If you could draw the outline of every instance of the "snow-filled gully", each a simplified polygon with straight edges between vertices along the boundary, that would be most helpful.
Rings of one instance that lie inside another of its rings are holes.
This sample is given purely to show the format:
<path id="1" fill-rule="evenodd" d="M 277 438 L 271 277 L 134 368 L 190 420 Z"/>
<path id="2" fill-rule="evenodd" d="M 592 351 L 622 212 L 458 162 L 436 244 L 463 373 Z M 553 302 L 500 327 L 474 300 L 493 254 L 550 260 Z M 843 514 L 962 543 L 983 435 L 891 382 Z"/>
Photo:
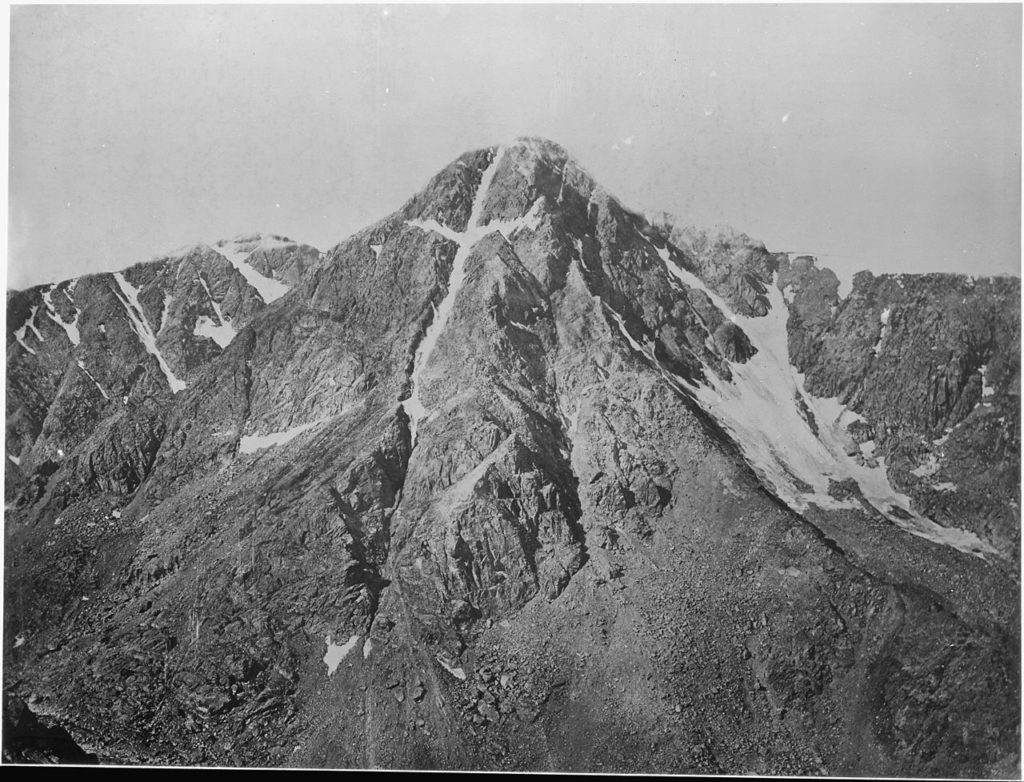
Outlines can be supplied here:
<path id="1" fill-rule="evenodd" d="M 492 222 L 485 225 L 480 224 L 485 200 L 503 153 L 503 148 L 499 147 L 490 163 L 481 176 L 465 231 L 458 232 L 440 224 L 435 220 L 409 220 L 408 224 L 421 229 L 438 233 L 458 245 L 445 295 L 439 306 L 435 309 L 434 316 L 416 351 L 410 381 L 411 389 L 409 397 L 400 404 L 410 419 L 410 431 L 413 447 L 415 447 L 418 423 L 429 414 L 420 397 L 420 378 L 451 316 L 458 293 L 465 281 L 467 260 L 475 244 L 489 234 L 497 230 L 505 235 L 524 224 L 536 225 L 536 203 L 526 216 L 513 221 Z"/>
<path id="2" fill-rule="evenodd" d="M 252 454 L 259 450 L 286 444 L 308 430 L 327 422 L 331 417 L 324 417 L 311 422 L 294 426 L 287 430 L 275 432 L 264 435 L 246 435 L 241 437 L 239 441 L 239 452 L 245 454 Z"/>
<path id="3" fill-rule="evenodd" d="M 225 317 L 219 304 L 213 296 L 208 285 L 202 276 L 198 274 L 197 278 L 207 295 L 219 323 L 214 323 L 212 319 L 205 315 L 199 316 L 194 326 L 193 335 L 207 337 L 218 344 L 222 349 L 227 347 L 237 334 L 231 324 L 229 319 Z"/>
<path id="4" fill-rule="evenodd" d="M 418 424 L 430 414 L 420 396 L 422 374 L 432 355 L 439 339 L 451 317 L 456 299 L 465 281 L 467 260 L 473 248 L 481 239 L 497 230 L 507 239 L 511 232 L 523 226 L 535 228 L 539 221 L 539 199 L 524 216 L 512 221 L 493 221 L 481 225 L 484 203 L 505 149 L 499 146 L 487 168 L 483 172 L 475 195 L 466 229 L 458 232 L 433 220 L 408 220 L 408 224 L 421 230 L 435 232 L 458 245 L 444 298 L 434 311 L 434 316 L 415 352 L 412 371 L 410 375 L 410 395 L 399 403 L 409 418 L 412 450 L 416 448 Z M 434 658 L 452 676 L 461 680 L 466 680 L 466 671 L 441 655 Z M 463 481 L 478 478 L 475 471 Z M 401 500 L 400 495 L 395 506 L 396 511 Z"/>
<path id="5" fill-rule="evenodd" d="M 81 314 L 76 305 L 74 319 L 70 322 L 64 321 L 57 311 L 52 301 L 52 293 L 55 286 L 51 286 L 42 292 L 42 296 L 46 309 L 46 313 L 49 318 L 64 329 L 70 342 L 75 346 L 80 345 L 80 334 L 77 324 Z M 73 306 L 75 301 L 69 298 Z"/>
<path id="6" fill-rule="evenodd" d="M 36 351 L 25 342 L 25 339 L 29 325 L 29 321 L 34 318 L 35 310 L 33 309 L 29 319 L 20 327 L 14 332 L 15 338 L 18 343 L 24 350 L 33 355 L 37 355 Z"/>
<path id="7" fill-rule="evenodd" d="M 276 279 L 266 277 L 248 263 L 248 258 L 259 249 L 267 250 L 290 246 L 287 242 L 273 240 L 268 237 L 260 237 L 258 245 L 250 249 L 244 249 L 245 243 L 233 242 L 219 243 L 212 248 L 232 264 L 243 276 L 251 287 L 255 289 L 265 303 L 269 304 L 285 295 L 289 290 L 289 286 Z"/>
<path id="8" fill-rule="evenodd" d="M 130 284 L 121 273 L 117 272 L 112 275 L 117 283 L 120 293 L 115 291 L 125 310 L 133 329 L 142 345 L 157 361 L 166 378 L 171 390 L 175 394 L 187 388 L 187 384 L 176 377 L 157 346 L 156 337 L 146 320 L 145 315 L 138 298 L 139 290 Z"/>
<path id="9" fill-rule="evenodd" d="M 841 404 L 837 398 L 817 398 L 805 390 L 804 378 L 789 361 L 787 328 L 788 308 L 775 279 L 768 289 L 770 309 L 765 317 L 753 318 L 734 313 L 724 299 L 706 286 L 702 280 L 675 263 L 666 247 L 659 248 L 646 238 L 662 260 L 670 277 L 688 288 L 703 291 L 723 314 L 742 329 L 758 352 L 745 363 L 729 362 L 733 379 L 727 382 L 708 369 L 704 384 L 674 374 L 654 356 L 653 346 L 639 344 L 628 332 L 620 315 L 610 310 L 613 319 L 631 347 L 653 365 L 676 390 L 683 389 L 731 435 L 755 473 L 788 505 L 800 513 L 813 505 L 827 509 L 860 509 L 862 503 L 856 498 L 838 499 L 828 494 L 831 481 L 855 480 L 864 499 L 879 513 L 907 532 L 982 558 L 998 551 L 970 531 L 945 527 L 911 510 L 911 498 L 896 491 L 889 482 L 883 458 L 857 459 L 857 447 L 846 427 L 861 417 Z M 816 433 L 800 407 L 809 411 L 817 427 Z"/>
<path id="10" fill-rule="evenodd" d="M 337 644 L 332 642 L 332 637 L 329 633 L 325 639 L 327 650 L 323 659 L 328 668 L 328 676 L 333 675 L 337 668 L 344 659 L 355 647 L 361 636 L 357 635 L 353 635 L 343 644 Z"/>

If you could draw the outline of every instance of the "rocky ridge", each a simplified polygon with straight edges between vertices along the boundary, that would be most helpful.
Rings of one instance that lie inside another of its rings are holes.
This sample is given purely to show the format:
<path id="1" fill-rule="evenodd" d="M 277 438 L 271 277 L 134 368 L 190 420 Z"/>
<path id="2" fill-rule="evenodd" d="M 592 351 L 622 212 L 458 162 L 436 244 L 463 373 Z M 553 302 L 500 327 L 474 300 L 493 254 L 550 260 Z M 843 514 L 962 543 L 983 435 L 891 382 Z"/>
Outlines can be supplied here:
<path id="1" fill-rule="evenodd" d="M 272 237 L 242 237 L 127 270 L 9 294 L 5 666 L 8 689 L 61 722 L 84 750 L 118 762 L 787 773 L 997 775 L 1017 761 L 1019 688 L 1019 280 L 860 275 L 844 300 L 832 273 L 739 235 L 713 236 L 635 214 L 609 195 L 556 144 L 529 139 L 459 157 L 398 211 L 325 252 Z"/>

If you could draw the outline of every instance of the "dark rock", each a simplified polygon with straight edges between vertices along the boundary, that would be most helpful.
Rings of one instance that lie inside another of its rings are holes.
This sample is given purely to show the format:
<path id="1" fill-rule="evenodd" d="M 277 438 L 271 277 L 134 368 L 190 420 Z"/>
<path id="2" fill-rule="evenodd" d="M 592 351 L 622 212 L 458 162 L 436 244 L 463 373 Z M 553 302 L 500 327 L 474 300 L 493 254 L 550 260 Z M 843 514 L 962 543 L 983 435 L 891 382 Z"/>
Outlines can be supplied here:
<path id="1" fill-rule="evenodd" d="M 285 764 L 344 767 L 611 770 L 707 773 L 999 776 L 1011 773 L 1019 742 L 1019 282 L 940 275 L 859 277 L 842 300 L 836 275 L 731 231 L 709 233 L 633 213 L 599 187 L 557 144 L 531 139 L 461 156 L 396 212 L 322 254 L 283 237 L 249 236 L 125 270 L 166 364 L 187 387 L 173 392 L 160 362 L 141 343 L 117 278 L 106 273 L 8 295 L 8 415 L 5 535 L 5 638 L 24 640 L 5 654 L 5 682 L 31 682 L 48 710 L 113 762 L 177 765 Z M 786 392 L 743 409 L 746 428 L 782 413 L 828 447 L 808 449 L 823 477 L 790 475 L 797 500 L 779 488 L 788 473 L 774 465 L 807 441 L 750 434 L 713 401 L 747 391 L 752 369 L 786 357 L 757 352 L 763 330 L 778 326 L 794 366 L 777 366 Z M 248 250 L 252 270 L 291 291 L 269 303 L 224 256 Z M 887 508 L 843 468 L 849 461 L 913 499 Z M 920 537 L 926 519 L 978 535 L 979 553 Z M 477 203 L 478 216 L 503 222 L 459 252 L 481 181 L 493 162 L 491 186 Z M 334 646 L 357 640 L 332 676 L 324 665 L 327 636 Z M 236 334 L 226 348 L 208 335 L 220 309 Z M 294 433 L 289 441 L 256 449 L 250 437 Z M 55 320 L 78 317 L 79 346 Z M 855 414 L 829 421 L 833 396 Z"/>

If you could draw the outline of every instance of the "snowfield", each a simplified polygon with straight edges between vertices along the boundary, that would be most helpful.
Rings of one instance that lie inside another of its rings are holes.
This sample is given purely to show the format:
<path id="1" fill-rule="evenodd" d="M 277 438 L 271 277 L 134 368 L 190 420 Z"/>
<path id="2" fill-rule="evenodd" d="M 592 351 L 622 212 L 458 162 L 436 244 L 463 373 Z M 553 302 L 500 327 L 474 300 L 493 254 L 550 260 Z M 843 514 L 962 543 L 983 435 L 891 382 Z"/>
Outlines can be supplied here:
<path id="1" fill-rule="evenodd" d="M 733 380 L 726 381 L 707 368 L 707 384 L 693 383 L 668 371 L 654 356 L 653 347 L 641 345 L 628 332 L 622 318 L 616 312 L 611 315 L 633 349 L 655 364 L 663 376 L 672 375 L 672 385 L 686 387 L 692 397 L 726 429 L 740 448 L 751 468 L 784 502 L 797 511 L 804 511 L 813 505 L 827 509 L 861 509 L 877 512 L 908 532 L 980 557 L 997 551 L 970 531 L 942 526 L 912 510 L 910 497 L 896 491 L 889 482 L 883 457 L 865 458 L 846 428 L 861 417 L 834 398 L 818 398 L 806 390 L 803 376 L 789 363 L 787 327 L 788 308 L 775 278 L 768 288 L 770 309 L 766 317 L 750 318 L 733 311 L 726 301 L 673 259 L 666 247 L 659 248 L 644 237 L 662 260 L 669 275 L 688 288 L 703 291 L 724 316 L 743 329 L 757 353 L 745 363 L 729 362 Z M 864 500 L 856 497 L 836 498 L 829 493 L 831 483 L 854 479 Z M 889 311 L 881 318 L 883 328 L 887 326 Z M 805 407 L 811 415 L 806 418 L 800 407 Z"/>
<path id="2" fill-rule="evenodd" d="M 257 249 L 269 250 L 292 246 L 290 243 L 271 237 L 261 235 L 255 247 L 251 246 L 253 241 L 242 238 L 230 241 L 219 242 L 212 247 L 233 265 L 259 294 L 265 303 L 269 304 L 286 294 L 290 287 L 278 280 L 266 277 L 250 265 L 247 260 Z"/>
<path id="3" fill-rule="evenodd" d="M 248 435 L 240 437 L 239 446 L 239 451 L 244 454 L 250 454 L 259 450 L 285 444 L 289 442 L 308 430 L 326 422 L 329 418 L 322 418 L 315 421 L 295 426 L 287 430 L 275 432 L 264 435 Z"/>
<path id="4" fill-rule="evenodd" d="M 219 323 L 215 322 L 205 315 L 199 316 L 194 327 L 194 335 L 207 337 L 213 340 L 222 348 L 226 348 L 237 334 L 230 324 L 230 320 L 225 317 L 218 302 L 214 298 L 205 280 L 200 274 L 198 279 L 206 293 Z"/>
<path id="5" fill-rule="evenodd" d="M 357 635 L 352 635 L 347 642 L 341 645 L 332 643 L 332 636 L 328 634 L 325 640 L 327 648 L 323 661 L 328 667 L 328 674 L 329 676 L 334 674 L 338 666 L 343 660 L 355 647 L 361 636 Z"/>

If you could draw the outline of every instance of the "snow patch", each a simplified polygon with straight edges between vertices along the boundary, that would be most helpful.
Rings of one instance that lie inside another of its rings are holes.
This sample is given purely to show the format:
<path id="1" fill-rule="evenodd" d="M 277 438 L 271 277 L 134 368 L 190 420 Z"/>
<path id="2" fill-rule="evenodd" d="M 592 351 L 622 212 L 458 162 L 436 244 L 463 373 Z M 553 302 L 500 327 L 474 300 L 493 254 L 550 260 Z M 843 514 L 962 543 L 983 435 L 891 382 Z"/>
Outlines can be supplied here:
<path id="1" fill-rule="evenodd" d="M 439 664 L 449 673 L 456 678 L 462 681 L 466 680 L 466 674 L 463 668 L 450 665 L 445 659 L 444 660 L 439 654 L 436 658 Z"/>
<path id="2" fill-rule="evenodd" d="M 957 486 L 950 482 L 942 482 L 932 485 L 934 489 L 941 492 L 957 492 Z"/>
<path id="3" fill-rule="evenodd" d="M 369 245 L 374 254 L 375 254 L 375 258 L 379 258 L 384 244 L 371 244 Z"/>
<path id="4" fill-rule="evenodd" d="M 328 421 L 329 416 L 315 421 L 295 426 L 287 430 L 275 432 L 264 435 L 250 435 L 242 436 L 239 441 L 239 451 L 244 454 L 251 454 L 258 450 L 286 444 L 306 431 Z"/>
<path id="5" fill-rule="evenodd" d="M 442 225 L 433 219 L 423 220 L 414 219 L 407 221 L 407 224 L 425 231 L 431 231 L 441 234 L 444 238 L 457 243 L 461 243 L 464 235 L 452 229 Z"/>
<path id="6" fill-rule="evenodd" d="M 689 287 L 702 290 L 729 320 L 741 327 L 758 351 L 746 363 L 730 363 L 733 381 L 727 381 L 708 370 L 705 385 L 673 375 L 675 387 L 686 386 L 690 396 L 715 417 L 732 436 L 755 473 L 795 510 L 804 511 L 812 505 L 832 509 L 860 509 L 861 503 L 855 498 L 837 499 L 829 494 L 831 481 L 855 480 L 865 501 L 899 527 L 915 535 L 974 554 L 997 553 L 994 549 L 971 532 L 942 526 L 912 511 L 910 498 L 896 491 L 889 482 L 882 457 L 866 463 L 846 427 L 860 417 L 835 398 L 817 398 L 806 391 L 804 378 L 789 362 L 787 331 L 788 312 L 776 278 L 768 288 L 770 309 L 765 317 L 751 318 L 734 313 L 724 300 L 691 273 L 679 266 L 666 249 L 653 245 L 669 273 Z M 641 345 L 629 334 L 620 316 L 612 314 L 633 349 L 643 354 L 664 376 L 673 374 L 659 363 L 650 348 Z M 816 434 L 793 400 L 802 400 L 818 426 Z"/>
<path id="7" fill-rule="evenodd" d="M 112 275 L 117 283 L 121 293 L 118 297 L 123 305 L 133 329 L 141 343 L 149 353 L 155 357 L 168 382 L 172 393 L 177 393 L 187 388 L 186 383 L 177 378 L 157 347 L 156 338 L 148 324 L 138 298 L 139 290 L 130 284 L 119 271 Z"/>
<path id="8" fill-rule="evenodd" d="M 987 398 L 993 396 L 995 393 L 995 389 L 987 384 L 987 365 L 982 365 L 979 370 L 982 378 L 982 398 Z"/>
<path id="9" fill-rule="evenodd" d="M 574 236 L 573 239 L 575 249 L 582 268 L 587 271 L 592 271 L 584 259 L 582 240 Z"/>
<path id="10" fill-rule="evenodd" d="M 46 342 L 45 338 L 36 326 L 34 320 L 39 308 L 37 304 L 31 308 L 31 314 L 25 325 L 32 330 L 37 339 L 42 342 Z"/>
<path id="11" fill-rule="evenodd" d="M 526 228 L 532 231 L 536 231 L 539 227 L 542 219 L 542 208 L 546 200 L 546 196 L 541 196 L 536 199 L 528 212 L 522 217 L 518 227 Z"/>
<path id="12" fill-rule="evenodd" d="M 164 329 L 168 320 L 170 306 L 174 298 L 169 293 L 165 293 L 163 303 L 161 314 L 161 322 L 157 334 L 159 335 Z M 106 331 L 101 324 L 101 331 Z"/>
<path id="13" fill-rule="evenodd" d="M 17 466 L 20 466 L 20 458 L 17 456 L 12 455 L 8 454 L 8 459 Z"/>
<path id="14" fill-rule="evenodd" d="M 215 322 L 207 316 L 203 315 L 198 318 L 195 324 L 193 334 L 197 336 L 207 337 L 216 342 L 222 349 L 228 346 L 236 334 L 228 319 L 224 316 L 219 304 L 214 298 L 204 278 L 200 274 L 197 278 L 206 292 L 219 323 Z"/>
<path id="15" fill-rule="evenodd" d="M 433 231 L 458 244 L 446 293 L 440 305 L 435 309 L 433 318 L 416 351 L 410 381 L 411 389 L 410 396 L 401 403 L 410 420 L 410 431 L 413 447 L 416 443 L 418 423 L 428 412 L 420 397 L 422 374 L 451 316 L 458 293 L 464 283 L 466 275 L 466 262 L 474 245 L 494 230 L 490 225 L 480 225 L 484 203 L 504 149 L 499 147 L 487 169 L 483 173 L 475 196 L 466 230 L 460 233 L 439 224 L 435 220 L 421 221 L 408 221 L 411 226 Z"/>
<path id="16" fill-rule="evenodd" d="M 373 646 L 371 638 L 367 638 L 364 644 L 363 649 L 363 658 L 366 659 L 370 656 Z"/>
<path id="17" fill-rule="evenodd" d="M 630 334 L 622 316 L 608 305 L 605 305 L 615 321 L 621 333 L 626 339 L 633 349 L 653 359 L 653 355 L 648 354 L 647 350 Z"/>
<path id="18" fill-rule="evenodd" d="M 881 328 L 878 340 L 874 346 L 873 351 L 876 356 L 880 354 L 882 344 L 889 332 L 889 328 L 888 324 L 891 313 L 891 307 L 886 307 L 882 312 L 880 316 Z"/>
<path id="19" fill-rule="evenodd" d="M 245 278 L 267 304 L 272 302 L 283 296 L 289 291 L 289 287 L 278 280 L 266 277 L 248 263 L 247 259 L 258 249 L 270 250 L 294 245 L 277 237 L 260 236 L 219 242 L 212 248 L 229 261 Z"/>
<path id="20" fill-rule="evenodd" d="M 77 324 L 81 313 L 76 307 L 74 319 L 70 322 L 65 322 L 54 306 L 52 300 L 52 291 L 55 286 L 51 286 L 42 292 L 42 297 L 46 307 L 46 313 L 48 317 L 64 329 L 71 343 L 76 346 L 80 344 L 80 334 Z"/>
<path id="21" fill-rule="evenodd" d="M 235 335 L 234 331 L 230 326 L 223 323 L 219 325 L 207 316 L 203 315 L 198 317 L 192 335 L 211 339 L 219 345 L 222 349 L 227 347 L 230 343 Z"/>
<path id="22" fill-rule="evenodd" d="M 508 243 L 516 231 L 525 228 L 535 232 L 539 226 L 542 218 L 541 210 L 544 200 L 542 195 L 533 204 L 528 212 L 521 217 L 510 220 L 495 220 L 490 222 L 485 226 L 486 230 L 481 237 L 493 231 L 498 231 Z"/>
<path id="23" fill-rule="evenodd" d="M 338 666 L 359 641 L 360 635 L 352 635 L 346 643 L 339 645 L 332 643 L 332 636 L 328 634 L 325 640 L 327 648 L 323 661 L 328 667 L 328 676 L 333 675 Z"/>
<path id="24" fill-rule="evenodd" d="M 26 332 L 28 327 L 28 322 L 27 322 L 17 329 L 14 333 L 15 338 L 19 345 L 32 355 L 37 355 L 35 350 L 29 346 L 25 341 Z"/>

